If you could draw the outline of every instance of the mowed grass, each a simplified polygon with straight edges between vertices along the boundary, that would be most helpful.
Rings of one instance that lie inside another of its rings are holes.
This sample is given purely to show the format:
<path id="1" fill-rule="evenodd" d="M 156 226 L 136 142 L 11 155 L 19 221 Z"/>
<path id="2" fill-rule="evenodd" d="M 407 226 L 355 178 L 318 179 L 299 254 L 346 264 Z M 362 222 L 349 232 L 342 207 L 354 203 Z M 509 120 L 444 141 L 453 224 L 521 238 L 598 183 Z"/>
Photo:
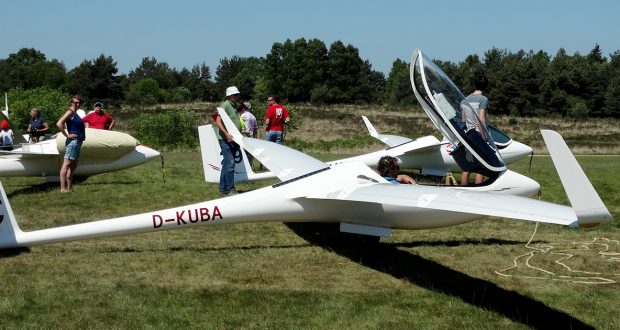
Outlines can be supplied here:
<path id="1" fill-rule="evenodd" d="M 53 244 L 0 253 L 0 328 L 219 328 L 414 328 L 435 329 L 458 328 L 583 328 L 620 329 L 620 260 L 620 227 L 618 221 L 590 229 L 574 229 L 551 225 L 539 225 L 530 245 L 526 246 L 536 227 L 536 223 L 490 218 L 463 225 L 433 230 L 401 231 L 377 245 L 346 243 L 333 225 L 275 223 L 203 226 L 199 228 Z M 165 174 L 157 161 L 127 170 L 95 176 L 76 185 L 74 194 L 60 194 L 57 184 L 46 184 L 41 178 L 5 178 L 1 179 L 21 228 L 31 230 L 151 211 L 219 197 L 217 185 L 204 182 L 199 153 L 165 153 Z M 620 218 L 619 156 L 581 156 L 577 157 L 616 219 Z M 529 158 L 510 167 L 539 181 L 543 187 L 540 199 L 563 203 L 567 201 L 548 156 L 535 156 L 529 172 Z M 252 190 L 276 181 L 240 184 L 240 190 Z M 324 159 L 334 159 L 341 155 L 319 155 Z"/>

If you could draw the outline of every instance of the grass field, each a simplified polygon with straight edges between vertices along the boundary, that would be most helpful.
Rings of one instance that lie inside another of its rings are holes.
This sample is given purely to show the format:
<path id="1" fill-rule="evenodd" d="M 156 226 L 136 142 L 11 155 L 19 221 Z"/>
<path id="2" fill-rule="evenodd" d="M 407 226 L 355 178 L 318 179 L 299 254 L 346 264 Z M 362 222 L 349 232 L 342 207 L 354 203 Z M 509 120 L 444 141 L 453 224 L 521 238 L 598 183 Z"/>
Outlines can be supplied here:
<path id="1" fill-rule="evenodd" d="M 592 229 L 574 229 L 541 224 L 532 238 L 536 223 L 489 218 L 464 225 L 436 230 L 402 231 L 374 246 L 344 244 L 332 225 L 274 223 L 208 226 L 201 228 L 37 246 L 19 251 L 0 251 L 0 329 L 32 328 L 326 328 L 403 328 L 445 329 L 450 328 L 583 328 L 620 329 L 620 226 L 618 221 Z M 216 184 L 204 183 L 199 153 L 192 152 L 167 153 L 164 177 L 157 161 L 128 170 L 95 176 L 77 185 L 73 194 L 61 194 L 56 184 L 45 184 L 41 178 L 5 178 L 1 179 L 22 229 L 29 230 L 120 216 L 197 202 L 218 197 Z M 615 218 L 620 218 L 619 156 L 579 156 L 579 160 Z M 541 199 L 567 203 L 548 156 L 536 156 L 529 171 L 529 159 L 516 163 L 510 167 L 535 179 L 543 186 Z M 242 190 L 254 189 L 271 182 L 240 185 Z M 322 159 L 335 158 L 340 155 L 320 155 Z"/>

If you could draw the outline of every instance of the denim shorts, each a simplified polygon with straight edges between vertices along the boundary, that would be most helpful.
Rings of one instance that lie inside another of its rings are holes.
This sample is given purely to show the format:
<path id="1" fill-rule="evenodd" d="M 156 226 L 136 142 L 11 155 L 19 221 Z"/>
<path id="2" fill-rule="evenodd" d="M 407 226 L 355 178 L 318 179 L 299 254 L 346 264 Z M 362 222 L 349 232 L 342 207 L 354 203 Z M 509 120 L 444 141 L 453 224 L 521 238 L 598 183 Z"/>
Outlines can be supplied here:
<path id="1" fill-rule="evenodd" d="M 76 160 L 79 160 L 82 142 L 77 140 L 78 139 L 67 139 L 67 141 L 65 144 L 66 147 L 64 159 Z"/>

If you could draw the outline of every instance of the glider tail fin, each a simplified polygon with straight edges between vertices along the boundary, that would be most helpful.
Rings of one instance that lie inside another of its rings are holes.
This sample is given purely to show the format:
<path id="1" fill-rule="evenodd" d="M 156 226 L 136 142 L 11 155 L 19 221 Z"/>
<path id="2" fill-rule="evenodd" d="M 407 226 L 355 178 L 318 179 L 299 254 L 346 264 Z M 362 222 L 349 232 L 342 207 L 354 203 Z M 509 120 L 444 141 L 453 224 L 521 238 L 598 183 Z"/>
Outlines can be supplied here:
<path id="1" fill-rule="evenodd" d="M 372 124 L 366 116 L 362 116 L 362 118 L 368 130 L 370 135 L 375 138 L 379 138 L 379 134 L 378 133 Z"/>
<path id="2" fill-rule="evenodd" d="M 216 135 L 212 125 L 211 124 L 198 127 L 199 138 L 200 144 L 204 175 L 206 182 L 219 183 L 222 160 L 221 149 Z"/>
<path id="3" fill-rule="evenodd" d="M 5 91 L 5 106 L 3 111 L 1 112 L 3 113 L 5 117 L 9 118 L 9 114 L 8 99 L 7 93 Z"/>
<path id="4" fill-rule="evenodd" d="M 595 226 L 602 222 L 614 220 L 599 196 L 559 133 L 549 130 L 541 130 L 546 145 L 552 158 L 555 167 L 571 205 L 578 218 L 579 226 L 585 227 Z"/>
<path id="5" fill-rule="evenodd" d="M 17 223 L 11 207 L 3 187 L 0 182 L 0 249 L 5 248 L 13 248 L 18 246 L 18 237 L 22 232 Z"/>
<path id="6" fill-rule="evenodd" d="M 221 166 L 223 158 L 221 154 L 221 149 L 213 126 L 210 124 L 198 127 L 202 161 L 204 174 L 206 182 L 219 183 L 221 171 Z M 251 164 L 244 150 L 240 147 L 239 150 L 235 150 L 234 154 L 235 164 L 235 182 L 242 182 L 276 177 L 272 172 L 263 172 L 257 173 L 253 171 Z"/>

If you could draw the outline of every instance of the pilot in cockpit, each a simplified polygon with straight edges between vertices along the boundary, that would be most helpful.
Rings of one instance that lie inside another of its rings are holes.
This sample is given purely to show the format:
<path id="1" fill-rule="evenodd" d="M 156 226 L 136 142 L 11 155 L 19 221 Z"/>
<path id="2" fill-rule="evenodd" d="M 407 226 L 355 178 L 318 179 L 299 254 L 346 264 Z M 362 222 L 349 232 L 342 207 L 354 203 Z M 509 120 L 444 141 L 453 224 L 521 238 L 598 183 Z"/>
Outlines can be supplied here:
<path id="1" fill-rule="evenodd" d="M 399 174 L 399 169 L 398 160 L 394 157 L 388 156 L 384 156 L 379 159 L 377 169 L 379 174 L 391 183 L 398 184 L 416 184 L 416 181 L 408 175 Z"/>

